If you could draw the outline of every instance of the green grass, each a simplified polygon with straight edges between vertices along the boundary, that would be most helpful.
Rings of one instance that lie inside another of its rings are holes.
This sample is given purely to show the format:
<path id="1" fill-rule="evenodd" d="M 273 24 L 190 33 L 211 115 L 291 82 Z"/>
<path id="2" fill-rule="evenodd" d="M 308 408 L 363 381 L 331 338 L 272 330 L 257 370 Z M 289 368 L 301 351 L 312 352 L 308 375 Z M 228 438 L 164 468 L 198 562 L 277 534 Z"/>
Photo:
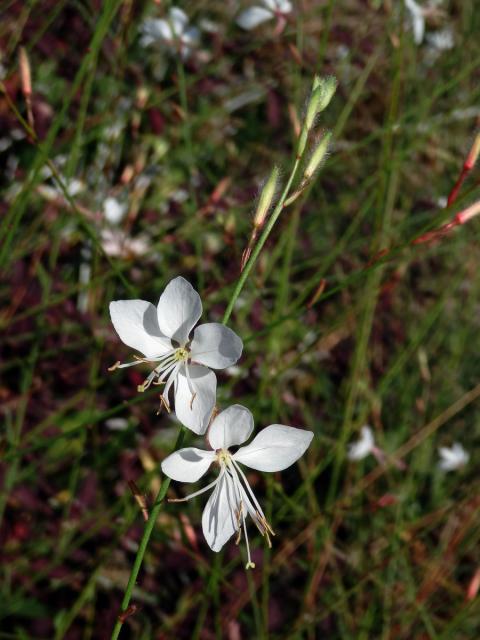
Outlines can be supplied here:
<path id="1" fill-rule="evenodd" d="M 136 608 L 121 629 L 124 638 L 421 639 L 466 640 L 477 636 L 480 625 L 478 598 L 467 601 L 467 589 L 479 565 L 479 328 L 480 260 L 478 223 L 475 219 L 434 243 L 413 245 L 412 240 L 450 220 L 457 211 L 480 199 L 478 169 L 468 178 L 456 203 L 447 210 L 438 205 L 454 185 L 471 144 L 479 116 L 480 13 L 474 1 L 443 2 L 444 14 L 427 20 L 427 33 L 449 26 L 456 45 L 433 60 L 427 43 L 416 47 L 401 3 L 350 0 L 300 3 L 281 36 L 274 36 L 274 22 L 246 34 L 234 25 L 234 3 L 198 2 L 185 5 L 194 25 L 206 17 L 221 25 L 217 35 L 202 37 L 201 56 L 185 62 L 158 48 L 142 49 L 137 32 L 144 16 L 163 17 L 162 8 L 152 3 L 7 2 L 0 23 L 0 47 L 8 97 L 0 93 L 0 139 L 29 125 L 19 77 L 18 46 L 26 48 L 32 72 L 35 139 L 15 137 L 0 155 L 0 399 L 1 557 L 0 638 L 110 638 L 145 524 L 127 482 L 133 479 L 151 506 L 161 483 L 160 461 L 173 449 L 179 426 L 167 415 L 157 416 L 158 393 L 136 394 L 140 373 L 133 368 L 107 373 L 107 368 L 130 353 L 117 339 L 108 317 L 108 302 L 122 297 L 156 301 L 169 279 L 182 274 L 201 292 L 205 318 L 220 322 L 236 287 L 242 253 L 248 243 L 259 186 L 276 164 L 286 185 L 296 148 L 295 117 L 301 120 L 314 73 L 336 75 L 340 88 L 316 127 L 334 131 L 332 150 L 316 180 L 280 215 L 233 308 L 229 324 L 244 340 L 245 350 L 236 372 L 219 376 L 218 406 L 242 403 L 254 413 L 256 429 L 277 422 L 314 430 L 316 438 L 304 458 L 294 467 L 274 476 L 248 475 L 277 534 L 270 550 L 250 526 L 256 570 L 245 574 L 243 550 L 230 542 L 218 556 L 209 550 L 201 534 L 202 497 L 187 504 L 162 504 L 131 599 Z M 148 243 L 141 255 L 107 256 L 102 246 L 103 202 L 111 194 L 129 206 L 121 230 Z M 401 456 L 408 468 L 379 467 L 373 458 L 349 463 L 345 448 L 365 422 L 373 426 L 378 444 L 394 459 Z M 460 441 L 472 456 L 464 471 L 444 475 L 437 467 L 437 446 Z M 72 197 L 66 189 L 74 177 L 86 187 Z M 110 418 L 124 418 L 124 430 L 109 429 Z M 173 482 L 167 495 L 182 496 L 186 488 Z M 91 268 L 88 282 L 79 281 L 82 262 Z M 324 278 L 325 288 L 314 304 L 309 304 Z M 44 177 L 47 165 L 61 180 Z M 58 184 L 53 200 L 44 188 Z M 203 445 L 188 432 L 186 443 Z M 240 96 L 254 96 L 240 107 Z"/>

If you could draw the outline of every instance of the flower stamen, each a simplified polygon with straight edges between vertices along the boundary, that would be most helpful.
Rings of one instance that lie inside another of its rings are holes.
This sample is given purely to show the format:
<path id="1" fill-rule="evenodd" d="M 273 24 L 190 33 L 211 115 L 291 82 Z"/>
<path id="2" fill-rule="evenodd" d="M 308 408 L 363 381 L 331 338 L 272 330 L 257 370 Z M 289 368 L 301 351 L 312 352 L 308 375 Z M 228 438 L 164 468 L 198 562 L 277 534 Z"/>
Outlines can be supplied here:
<path id="1" fill-rule="evenodd" d="M 205 487 L 193 493 L 188 495 L 183 498 L 178 498 L 176 499 L 170 498 L 166 501 L 171 502 L 183 502 L 188 501 L 194 498 L 215 487 L 223 476 L 224 471 L 222 470 L 218 477 L 212 482 Z"/>

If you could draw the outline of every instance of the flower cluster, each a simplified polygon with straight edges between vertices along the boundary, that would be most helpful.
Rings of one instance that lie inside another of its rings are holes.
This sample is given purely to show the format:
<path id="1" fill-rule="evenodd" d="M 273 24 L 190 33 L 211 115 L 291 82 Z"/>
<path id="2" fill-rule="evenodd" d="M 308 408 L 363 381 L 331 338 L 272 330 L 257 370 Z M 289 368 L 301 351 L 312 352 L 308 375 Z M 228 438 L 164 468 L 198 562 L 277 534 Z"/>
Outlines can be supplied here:
<path id="1" fill-rule="evenodd" d="M 199 435 L 206 434 L 210 450 L 188 447 L 173 453 L 164 460 L 161 466 L 164 473 L 173 480 L 184 482 L 194 482 L 200 479 L 214 462 L 220 467 L 217 479 L 202 489 L 179 501 L 188 500 L 208 490 L 213 490 L 203 513 L 202 526 L 206 540 L 213 551 L 219 551 L 236 532 L 238 543 L 244 531 L 248 557 L 247 568 L 253 568 L 247 534 L 246 516 L 250 516 L 262 535 L 270 542 L 270 535 L 274 535 L 240 465 L 244 465 L 256 470 L 271 472 L 280 471 L 290 466 L 302 456 L 313 438 L 312 432 L 277 424 L 271 425 L 261 431 L 250 444 L 232 453 L 230 447 L 242 445 L 249 439 L 253 430 L 253 417 L 249 410 L 239 405 L 233 405 L 216 415 L 216 377 L 212 369 L 221 370 L 235 364 L 242 354 L 243 342 L 230 328 L 218 323 L 207 323 L 196 326 L 202 314 L 202 304 L 199 295 L 183 277 L 177 277 L 170 282 L 161 295 L 157 307 L 144 300 L 118 300 L 110 303 L 110 316 L 115 329 L 123 343 L 143 354 L 126 363 L 117 362 L 110 370 L 146 363 L 154 365 L 152 370 L 138 390 L 143 392 L 151 385 L 162 385 L 161 403 L 170 412 L 172 395 L 177 418 L 183 425 Z"/>
<path id="2" fill-rule="evenodd" d="M 199 52 L 202 31 L 207 34 L 217 32 L 219 27 L 216 23 L 203 19 L 198 23 L 198 27 L 191 24 L 188 16 L 180 7 L 171 6 L 164 18 L 147 17 L 140 26 L 140 44 L 144 47 L 159 46 L 173 56 L 179 56 L 185 61 Z M 276 35 L 280 35 L 287 24 L 288 15 L 293 11 L 292 3 L 288 0 L 259 0 L 259 6 L 252 6 L 240 12 L 235 21 L 240 28 L 249 31 L 255 29 L 263 23 L 274 20 L 276 25 L 275 30 Z"/>

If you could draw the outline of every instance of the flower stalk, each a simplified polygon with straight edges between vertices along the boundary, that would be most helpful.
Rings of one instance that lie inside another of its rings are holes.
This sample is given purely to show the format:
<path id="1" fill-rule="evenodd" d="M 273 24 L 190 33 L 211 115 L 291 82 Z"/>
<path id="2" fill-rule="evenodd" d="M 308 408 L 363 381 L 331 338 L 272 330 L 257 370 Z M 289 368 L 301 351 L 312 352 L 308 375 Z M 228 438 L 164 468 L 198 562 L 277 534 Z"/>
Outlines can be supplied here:
<path id="1" fill-rule="evenodd" d="M 126 617 L 133 591 L 143 560 L 153 529 L 156 522 L 164 500 L 170 485 L 170 478 L 165 476 L 162 483 L 146 522 L 144 531 L 129 579 L 127 585 L 121 606 L 121 610 L 111 636 L 111 640 L 117 640 Z M 182 446 L 185 436 L 186 430 L 183 426 L 179 432 L 174 446 L 174 450 Z"/>
<path id="2" fill-rule="evenodd" d="M 266 471 L 276 471 L 288 467 L 303 454 L 313 437 L 313 433 L 279 425 L 270 425 L 249 445 L 234 454 L 229 453 L 228 446 L 242 443 L 247 439 L 237 434 L 237 440 L 225 441 L 222 446 L 216 446 L 213 451 L 201 454 L 219 462 L 221 471 L 217 481 L 183 499 L 189 499 L 211 488 L 215 488 L 206 509 L 218 510 L 225 495 L 232 497 L 235 507 L 230 519 L 231 528 L 222 532 L 226 540 L 236 533 L 238 542 L 243 531 L 248 555 L 247 569 L 255 566 L 251 558 L 245 519 L 248 514 L 269 543 L 269 535 L 274 535 L 237 461 L 253 468 Z M 195 303 L 197 294 L 189 289 L 180 277 L 168 285 L 185 289 L 179 299 L 190 298 L 189 306 L 196 309 L 186 328 L 183 320 L 181 329 L 169 325 L 170 313 L 162 314 L 162 294 L 157 311 L 146 301 L 115 301 L 110 308 L 113 322 L 121 340 L 144 354 L 144 358 L 123 365 L 117 361 L 111 370 L 147 361 L 158 363 L 140 390 L 155 382 L 166 383 L 172 385 L 178 374 L 177 367 L 185 366 L 189 391 L 194 391 L 188 371 L 190 349 L 195 350 L 195 338 L 203 348 L 196 355 L 192 352 L 195 359 L 212 351 L 212 340 L 215 336 L 194 335 L 190 342 L 189 334 L 201 315 L 201 302 Z M 276 195 L 279 171 L 274 168 L 261 194 L 254 219 L 254 229 L 244 257 L 241 273 L 224 314 L 222 325 L 227 324 L 237 300 L 274 226 L 285 207 L 304 157 L 317 114 L 327 107 L 336 89 L 336 82 L 333 78 L 322 79 L 315 77 L 305 120 L 298 139 L 294 163 L 285 186 L 269 219 L 267 216 Z M 124 622 L 132 610 L 130 603 L 133 591 L 153 529 L 170 484 L 170 479 L 191 481 L 195 478 L 177 476 L 178 457 L 187 429 L 182 425 L 173 452 L 161 465 L 165 476 L 147 520 L 111 639 L 117 640 Z M 272 467 L 273 453 L 265 460 L 251 462 L 257 454 L 256 443 L 269 438 L 272 432 L 288 441 L 288 460 L 283 453 Z M 319 166 L 326 152 L 330 135 L 323 138 L 311 157 L 297 193 L 301 193 Z M 219 551 L 225 542 L 204 521 L 203 526 L 207 541 L 214 551 Z M 241 354 L 241 341 L 231 332 L 235 338 L 229 341 L 235 346 L 230 357 L 234 362 Z M 180 343 L 180 348 L 173 345 L 162 346 L 157 328 L 163 336 Z M 181 422 L 197 433 L 205 433 L 205 425 L 194 425 Z M 221 424 L 228 411 L 214 418 L 220 438 Z M 219 334 L 227 329 L 218 324 L 214 334 Z M 162 394 L 168 405 L 168 388 Z M 249 436 L 253 427 L 253 417 L 251 426 L 243 436 Z M 179 398 L 175 397 L 175 409 L 178 414 Z M 228 431 L 234 433 L 235 425 L 231 424 Z M 264 228 L 256 244 L 257 233 Z M 252 459 L 242 459 L 248 452 Z M 208 436 L 212 444 L 212 431 Z M 142 514 L 146 517 L 146 510 L 142 508 Z M 205 362 L 215 367 L 217 363 Z M 190 395 L 196 399 L 196 392 Z M 199 450 L 193 450 L 196 457 Z"/>
<path id="3" fill-rule="evenodd" d="M 315 76 L 304 122 L 298 140 L 295 160 L 286 184 L 276 205 L 256 245 L 252 248 L 253 243 L 256 237 L 255 228 L 248 245 L 242 257 L 241 274 L 231 297 L 223 318 L 222 323 L 227 324 L 237 300 L 249 275 L 282 211 L 302 193 L 326 154 L 331 137 L 330 133 L 325 134 L 313 153 L 307 167 L 308 174 L 304 174 L 303 179 L 298 189 L 292 195 L 290 191 L 306 153 L 307 143 L 314 125 L 316 116 L 328 106 L 336 90 L 337 80 L 333 77 L 322 78 Z"/>

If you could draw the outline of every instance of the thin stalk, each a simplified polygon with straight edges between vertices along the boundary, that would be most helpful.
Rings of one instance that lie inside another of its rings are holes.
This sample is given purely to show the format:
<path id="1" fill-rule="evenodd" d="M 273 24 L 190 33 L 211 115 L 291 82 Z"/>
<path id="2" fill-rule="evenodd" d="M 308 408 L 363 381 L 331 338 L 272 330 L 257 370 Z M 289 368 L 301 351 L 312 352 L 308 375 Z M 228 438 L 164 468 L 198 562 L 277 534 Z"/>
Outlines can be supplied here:
<path id="1" fill-rule="evenodd" d="M 143 560 L 153 529 L 171 481 L 169 477 L 165 477 L 158 492 L 153 508 L 151 509 L 149 517 L 146 523 L 144 533 L 138 549 L 121 606 L 121 613 L 117 620 L 111 636 L 111 640 L 116 640 L 119 636 L 123 623 L 122 615 L 128 609 L 131 597 Z M 182 446 L 184 439 L 186 430 L 183 426 L 179 432 L 173 451 L 178 449 Z"/>
<path id="2" fill-rule="evenodd" d="M 302 157 L 297 156 L 293 167 L 286 185 L 279 200 L 258 241 L 239 278 L 224 315 L 222 322 L 224 325 L 228 322 L 236 302 L 264 245 L 276 222 L 285 207 L 285 202 L 301 162 Z"/>
<path id="3" fill-rule="evenodd" d="M 297 152 L 294 164 L 285 187 L 275 208 L 242 272 L 226 309 L 222 322 L 226 324 L 230 317 L 234 306 L 265 243 L 281 213 L 289 205 L 286 201 L 304 155 L 305 150 L 301 153 Z M 165 478 L 162 484 L 146 524 L 144 532 L 135 560 L 122 603 L 121 610 L 110 640 L 117 640 L 123 624 L 123 615 L 128 609 L 134 585 L 138 576 L 153 528 L 170 484 L 170 478 Z M 259 605 L 255 596 L 253 603 L 257 630 L 263 634 L 262 622 Z M 186 429 L 182 427 L 175 443 L 174 450 L 180 448 L 183 442 Z M 218 588 L 218 571 L 213 578 L 213 586 L 214 590 Z M 247 576 L 249 580 L 249 589 L 253 588 L 251 577 Z M 180 85 L 185 91 L 184 78 Z M 186 95 L 183 93 L 183 101 L 186 105 Z M 181 77 L 183 69 L 179 68 Z"/>

